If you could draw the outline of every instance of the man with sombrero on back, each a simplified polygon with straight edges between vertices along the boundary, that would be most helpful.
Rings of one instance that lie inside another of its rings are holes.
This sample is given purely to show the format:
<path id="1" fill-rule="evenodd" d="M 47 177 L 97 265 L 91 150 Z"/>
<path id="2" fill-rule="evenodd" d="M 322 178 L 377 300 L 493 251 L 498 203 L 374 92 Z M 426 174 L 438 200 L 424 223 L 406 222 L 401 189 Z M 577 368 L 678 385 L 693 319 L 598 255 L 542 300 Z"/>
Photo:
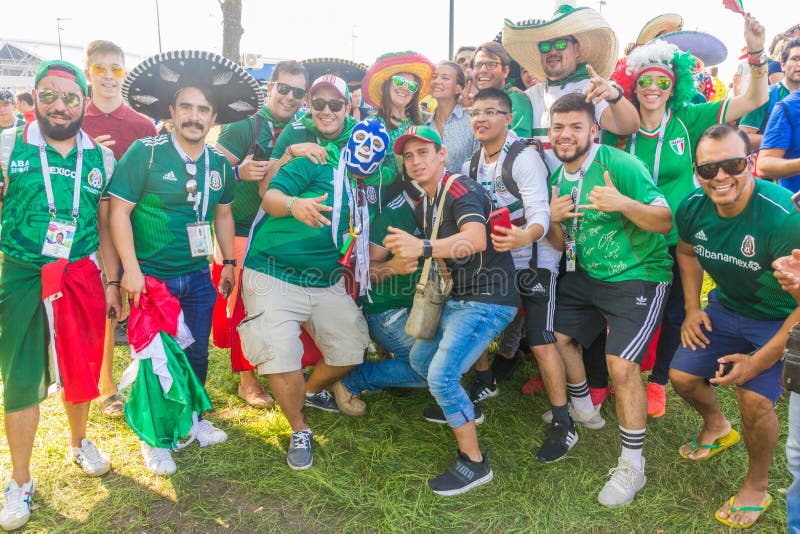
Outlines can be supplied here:
<path id="1" fill-rule="evenodd" d="M 145 286 L 144 274 L 163 282 L 180 303 L 186 324 L 195 342 L 185 348 L 186 357 L 200 382 L 205 383 L 208 366 L 208 341 L 216 292 L 211 282 L 208 257 L 213 253 L 212 222 L 223 259 L 219 288 L 222 294 L 230 293 L 234 280 L 234 222 L 231 205 L 234 197 L 234 173 L 224 155 L 205 144 L 206 134 L 215 123 L 225 124 L 243 119 L 255 113 L 263 104 L 263 97 L 256 81 L 238 64 L 213 53 L 198 51 L 171 51 L 148 58 L 129 74 L 123 85 L 123 95 L 134 110 L 160 120 L 171 119 L 174 124 L 173 133 L 136 140 L 118 164 L 119 181 L 110 189 L 112 236 L 124 268 L 121 284 L 137 308 Z M 168 449 L 152 448 L 142 442 L 142 451 L 147 468 L 156 473 L 173 472 L 175 466 Z M 202 418 L 195 425 L 192 432 L 202 446 L 226 441 L 227 435 Z"/>
<path id="2" fill-rule="evenodd" d="M 548 134 L 550 120 L 549 109 L 553 102 L 562 95 L 573 92 L 582 92 L 596 105 L 596 120 L 602 129 L 622 135 L 632 134 L 639 126 L 638 116 L 634 107 L 623 99 L 623 91 L 608 80 L 614 68 L 618 52 L 618 42 L 614 31 L 597 11 L 584 7 L 576 8 L 573 0 L 557 0 L 557 8 L 552 20 L 544 22 L 518 25 L 506 20 L 503 32 L 503 45 L 512 57 L 539 80 L 547 80 L 526 90 L 533 106 L 533 137 L 544 143 L 547 166 L 553 169 L 560 164 L 549 145 Z"/>

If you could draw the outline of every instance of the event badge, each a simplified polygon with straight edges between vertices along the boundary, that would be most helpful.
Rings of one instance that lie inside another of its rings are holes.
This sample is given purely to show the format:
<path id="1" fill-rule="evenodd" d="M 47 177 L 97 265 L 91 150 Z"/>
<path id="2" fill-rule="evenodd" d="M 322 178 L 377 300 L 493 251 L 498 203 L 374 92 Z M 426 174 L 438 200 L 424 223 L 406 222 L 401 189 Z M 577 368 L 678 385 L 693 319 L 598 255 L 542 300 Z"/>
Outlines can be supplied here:
<path id="1" fill-rule="evenodd" d="M 210 224 L 206 222 L 187 224 L 187 230 L 192 257 L 198 257 L 207 256 L 213 254 L 213 241 L 212 241 Z"/>
<path id="2" fill-rule="evenodd" d="M 49 221 L 41 254 L 48 257 L 69 259 L 72 244 L 75 236 L 76 226 L 72 221 L 54 219 Z"/>
<path id="3" fill-rule="evenodd" d="M 567 238 L 565 241 L 566 269 L 567 272 L 575 272 L 576 268 L 576 263 L 577 257 L 575 240 L 571 238 Z"/>

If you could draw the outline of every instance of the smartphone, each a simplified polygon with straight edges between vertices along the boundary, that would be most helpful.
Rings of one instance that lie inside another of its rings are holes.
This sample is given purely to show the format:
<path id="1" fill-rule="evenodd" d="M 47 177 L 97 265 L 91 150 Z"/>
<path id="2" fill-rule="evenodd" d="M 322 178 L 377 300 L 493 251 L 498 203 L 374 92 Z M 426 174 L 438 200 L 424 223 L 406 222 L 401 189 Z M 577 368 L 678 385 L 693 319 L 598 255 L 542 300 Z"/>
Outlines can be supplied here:
<path id="1" fill-rule="evenodd" d="M 253 156 L 253 161 L 267 161 L 269 158 L 266 153 L 264 149 L 262 148 L 260 144 L 256 144 L 254 149 Z"/>
<path id="2" fill-rule="evenodd" d="M 495 231 L 495 228 L 502 227 L 510 229 L 511 227 L 510 213 L 507 207 L 503 207 L 492 212 L 489 217 L 489 222 L 492 233 L 496 235 L 504 235 Z"/>
<path id="3" fill-rule="evenodd" d="M 720 373 L 720 377 L 723 377 L 730 373 L 735 363 L 731 362 L 725 362 L 727 363 L 723 364 L 723 369 L 721 375 Z"/>
<path id="4" fill-rule="evenodd" d="M 800 211 L 800 190 L 792 195 L 791 200 L 795 207 L 797 211 Z"/>

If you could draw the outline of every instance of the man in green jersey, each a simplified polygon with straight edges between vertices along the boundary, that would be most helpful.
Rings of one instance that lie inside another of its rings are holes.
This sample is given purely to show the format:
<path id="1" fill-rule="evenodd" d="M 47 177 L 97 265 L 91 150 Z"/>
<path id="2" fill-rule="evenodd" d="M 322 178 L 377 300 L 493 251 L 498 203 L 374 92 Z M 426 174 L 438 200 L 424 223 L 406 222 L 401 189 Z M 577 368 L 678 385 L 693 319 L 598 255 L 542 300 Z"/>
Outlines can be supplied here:
<path id="1" fill-rule="evenodd" d="M 25 127 L 4 131 L 0 143 L 0 160 L 6 184 L 0 187 L 2 215 L 0 286 L 0 370 L 2 374 L 5 430 L 11 455 L 11 480 L 5 488 L 0 527 L 8 531 L 23 526 L 29 518 L 34 485 L 30 471 L 30 461 L 39 420 L 39 404 L 46 398 L 51 381 L 60 386 L 70 429 L 72 459 L 90 476 L 99 476 L 109 471 L 110 461 L 85 435 L 90 401 L 99 396 L 98 383 L 102 358 L 104 317 L 110 310 L 121 312 L 116 254 L 108 233 L 106 192 L 114 167 L 113 153 L 95 142 L 81 129 L 86 103 L 87 82 L 80 68 L 63 61 L 50 61 L 41 63 L 35 77 L 36 121 Z M 96 256 L 98 250 L 102 253 L 109 285 L 105 298 Z M 54 275 L 64 278 L 53 286 L 64 296 L 42 300 L 42 294 L 50 294 Z"/>
<path id="2" fill-rule="evenodd" d="M 571 93 L 557 99 L 551 109 L 550 140 L 556 155 L 563 163 L 552 175 L 553 196 L 549 237 L 564 248 L 566 256 L 566 273 L 558 285 L 555 319 L 556 347 L 564 360 L 574 421 L 590 428 L 602 428 L 604 421 L 591 402 L 578 343 L 586 347 L 607 327 L 606 357 L 608 368 L 616 389 L 616 405 L 622 439 L 622 454 L 610 480 L 598 495 L 599 502 L 609 508 L 629 504 L 646 482 L 642 452 L 647 414 L 646 395 L 639 368 L 660 319 L 669 289 L 672 262 L 668 253 L 664 236 L 672 227 L 671 211 L 640 160 L 616 149 L 592 144 L 598 128 L 594 121 L 594 107 L 581 93 Z"/>
<path id="3" fill-rule="evenodd" d="M 790 192 L 780 186 L 752 177 L 751 146 L 747 135 L 727 125 L 715 125 L 706 131 L 697 143 L 695 168 L 701 187 L 682 202 L 676 213 L 679 236 L 677 259 L 680 267 L 686 305 L 686 318 L 681 328 L 682 346 L 674 355 L 670 376 L 675 390 L 703 417 L 703 425 L 697 437 L 682 446 L 678 453 L 691 462 L 709 458 L 739 441 L 740 437 L 717 403 L 713 385 L 735 385 L 750 467 L 741 488 L 717 510 L 715 517 L 724 524 L 740 528 L 751 525 L 773 501 L 767 492 L 769 467 L 777 444 L 779 423 L 773 406 L 783 391 L 779 383 L 781 359 L 790 328 L 800 320 L 800 309 L 790 294 L 783 291 L 773 275 L 772 262 L 800 247 L 800 216 L 792 205 Z M 718 285 L 709 295 L 709 305 L 703 311 L 700 300 L 704 270 Z"/>
<path id="4" fill-rule="evenodd" d="M 216 146 L 226 157 L 233 167 L 236 178 L 232 208 L 235 225 L 234 255 L 239 265 L 243 264 L 248 234 L 261 202 L 260 185 L 273 161 L 268 161 L 277 138 L 299 109 L 306 91 L 307 77 L 305 67 L 297 61 L 282 61 L 277 64 L 272 73 L 267 93 L 267 101 L 256 116 L 224 126 L 218 138 Z M 231 347 L 231 369 L 241 377 L 237 395 L 252 407 L 265 408 L 272 404 L 273 400 L 256 379 L 253 367 L 242 354 L 241 347 L 235 328 L 239 324 L 240 316 L 236 309 L 240 300 L 237 275 L 237 283 L 228 299 L 218 298 L 214 311 L 213 332 L 214 341 L 217 346 Z M 212 278 L 218 278 L 222 268 L 221 252 L 217 247 L 212 272 Z"/>

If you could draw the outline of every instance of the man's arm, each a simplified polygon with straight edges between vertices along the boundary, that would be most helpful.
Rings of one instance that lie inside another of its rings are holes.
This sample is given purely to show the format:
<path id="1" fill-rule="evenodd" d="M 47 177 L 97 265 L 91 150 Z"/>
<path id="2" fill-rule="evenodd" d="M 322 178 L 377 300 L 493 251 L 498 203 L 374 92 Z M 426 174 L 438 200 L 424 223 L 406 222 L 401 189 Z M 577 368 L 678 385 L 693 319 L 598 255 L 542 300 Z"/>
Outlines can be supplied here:
<path id="1" fill-rule="evenodd" d="M 763 134 L 758 133 L 758 129 L 753 127 L 739 124 L 739 129 L 745 133 L 748 137 L 750 139 L 752 150 L 756 151 L 759 150 L 763 138 Z"/>
<path id="2" fill-rule="evenodd" d="M 709 342 L 703 330 L 711 331 L 712 327 L 710 319 L 702 309 L 700 300 L 703 278 L 703 269 L 691 245 L 680 239 L 676 249 L 676 258 L 678 263 L 684 296 L 686 316 L 681 327 L 681 339 L 683 347 L 688 347 L 695 351 L 698 347 L 705 348 Z"/>
<path id="3" fill-rule="evenodd" d="M 234 246 L 235 226 L 231 204 L 219 204 L 215 207 L 214 214 L 214 227 L 216 240 L 220 247 L 223 259 L 234 259 Z M 223 267 L 218 287 L 218 289 L 227 299 L 227 295 L 233 287 L 235 282 L 234 277 L 234 266 L 226 263 Z"/>
<path id="4" fill-rule="evenodd" d="M 750 80 L 745 94 L 736 96 L 729 100 L 726 116 L 727 121 L 735 120 L 752 111 L 768 101 L 769 97 L 767 74 L 767 64 L 755 67 L 750 63 L 746 68 L 750 68 Z M 744 35 L 748 51 L 763 53 L 765 41 L 765 29 L 753 16 L 745 15 Z"/>
<path id="5" fill-rule="evenodd" d="M 370 278 L 373 283 L 381 283 L 396 275 L 410 274 L 417 270 L 419 265 L 417 258 L 403 258 L 398 256 L 394 256 L 387 260 L 390 250 L 370 242 Z"/>
<path id="6" fill-rule="evenodd" d="M 587 198 L 591 204 L 578 206 L 582 209 L 593 209 L 605 212 L 618 212 L 642 229 L 649 232 L 665 234 L 672 229 L 672 214 L 670 209 L 663 201 L 663 205 L 657 204 L 644 204 L 621 193 L 611 181 L 608 171 L 604 171 L 605 186 L 594 186 Z"/>
<path id="7" fill-rule="evenodd" d="M 624 97 L 615 104 L 610 104 L 606 110 L 602 113 L 599 123 L 602 129 L 618 135 L 630 135 L 634 133 L 639 129 L 640 123 L 638 112 L 635 107 L 628 99 Z"/>
<path id="8" fill-rule="evenodd" d="M 101 200 L 98 207 L 98 225 L 99 253 L 102 259 L 102 265 L 105 276 L 107 282 L 119 281 L 119 264 L 120 260 L 112 241 L 110 227 L 109 206 L 110 200 Z M 120 284 L 109 284 L 106 288 L 106 308 L 107 314 L 113 308 L 116 318 L 122 319 L 123 309 L 120 297 Z"/>
<path id="9" fill-rule="evenodd" d="M 121 281 L 121 286 L 133 300 L 134 307 L 138 307 L 140 295 L 145 289 L 145 282 L 136 256 L 130 216 L 136 204 L 124 200 L 118 197 L 112 196 L 110 202 L 110 225 L 112 241 L 121 261 L 124 271 Z"/>
<path id="10" fill-rule="evenodd" d="M 757 160 L 757 170 L 759 175 L 763 178 L 773 179 L 784 178 L 800 174 L 800 158 L 789 159 L 785 159 L 786 150 L 781 148 L 768 148 L 760 150 Z"/>
<path id="11" fill-rule="evenodd" d="M 485 224 L 474 221 L 465 223 L 461 226 L 459 232 L 451 236 L 430 241 L 433 250 L 432 257 L 445 259 L 466 257 L 486 250 L 487 245 Z M 397 228 L 388 227 L 389 234 L 384 240 L 384 246 L 396 256 L 407 258 L 418 258 L 423 256 L 423 240 Z"/>

